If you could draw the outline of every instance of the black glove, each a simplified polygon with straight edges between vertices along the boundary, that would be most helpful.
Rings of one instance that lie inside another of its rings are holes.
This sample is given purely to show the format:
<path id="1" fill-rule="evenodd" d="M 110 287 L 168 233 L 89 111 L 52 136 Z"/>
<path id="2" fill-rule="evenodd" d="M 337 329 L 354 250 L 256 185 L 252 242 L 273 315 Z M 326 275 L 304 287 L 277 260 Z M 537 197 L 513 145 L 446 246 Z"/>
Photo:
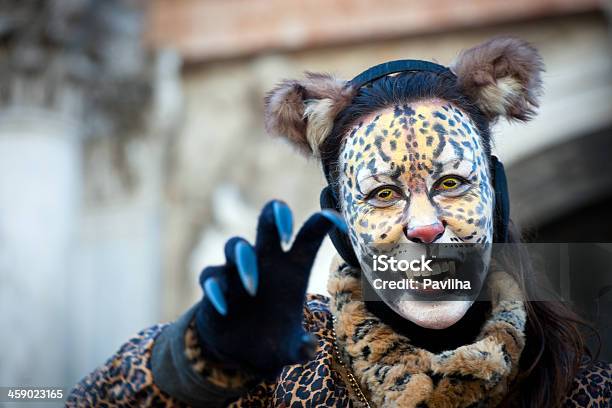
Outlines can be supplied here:
<path id="1" fill-rule="evenodd" d="M 303 328 L 303 310 L 308 279 L 317 252 L 328 231 L 335 226 L 346 231 L 346 225 L 342 217 L 335 211 L 325 210 L 314 214 L 307 220 L 298 233 L 291 249 L 284 251 L 280 241 L 286 244 L 291 240 L 293 219 L 289 208 L 283 201 L 270 201 L 263 209 L 259 218 L 255 248 L 242 238 L 232 237 L 225 245 L 226 264 L 222 266 L 206 267 L 200 275 L 200 284 L 204 291 L 204 296 L 196 313 L 196 328 L 206 356 L 223 363 L 227 367 L 240 368 L 267 378 L 276 376 L 284 366 L 303 362 L 313 358 L 317 343 L 315 337 L 305 332 Z"/>

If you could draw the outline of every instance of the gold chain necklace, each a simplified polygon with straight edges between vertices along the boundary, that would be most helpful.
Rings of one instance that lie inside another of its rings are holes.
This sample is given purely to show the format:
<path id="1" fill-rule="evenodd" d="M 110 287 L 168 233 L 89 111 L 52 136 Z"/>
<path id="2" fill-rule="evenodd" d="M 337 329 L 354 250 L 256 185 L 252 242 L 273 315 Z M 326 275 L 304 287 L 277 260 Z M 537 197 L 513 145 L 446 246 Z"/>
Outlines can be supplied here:
<path id="1" fill-rule="evenodd" d="M 332 318 L 333 325 L 332 323 L 333 345 L 334 353 L 338 362 L 342 367 L 347 375 L 349 382 L 350 387 L 357 396 L 361 403 L 365 405 L 365 407 L 370 408 L 371 407 L 365 395 L 362 391 L 360 386 L 356 379 L 350 370 L 344 362 L 338 345 L 336 332 L 335 328 L 337 321 L 336 317 L 334 315 Z"/>

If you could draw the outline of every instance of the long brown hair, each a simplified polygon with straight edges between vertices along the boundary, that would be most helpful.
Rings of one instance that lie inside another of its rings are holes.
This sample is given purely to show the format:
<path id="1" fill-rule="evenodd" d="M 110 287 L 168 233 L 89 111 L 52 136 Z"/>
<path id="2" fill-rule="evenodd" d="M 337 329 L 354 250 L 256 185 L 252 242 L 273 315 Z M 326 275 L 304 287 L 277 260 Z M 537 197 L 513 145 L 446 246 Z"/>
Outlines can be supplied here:
<path id="1" fill-rule="evenodd" d="M 596 337 L 599 344 L 599 335 L 596 329 L 572 310 L 567 303 L 560 299 L 541 301 L 529 300 L 524 302 L 527 315 L 526 328 L 526 343 L 520 359 L 518 376 L 505 398 L 499 406 L 504 407 L 559 407 L 572 390 L 574 379 L 582 368 L 592 363 L 599 352 L 592 353 L 587 345 L 584 331 Z M 519 285 L 525 299 L 537 299 L 535 284 L 533 265 L 525 247 L 521 245 L 509 245 L 512 249 L 499 259 L 504 270 L 514 276 Z M 509 226 L 509 244 L 521 243 L 521 236 L 517 227 L 511 222 Z"/>

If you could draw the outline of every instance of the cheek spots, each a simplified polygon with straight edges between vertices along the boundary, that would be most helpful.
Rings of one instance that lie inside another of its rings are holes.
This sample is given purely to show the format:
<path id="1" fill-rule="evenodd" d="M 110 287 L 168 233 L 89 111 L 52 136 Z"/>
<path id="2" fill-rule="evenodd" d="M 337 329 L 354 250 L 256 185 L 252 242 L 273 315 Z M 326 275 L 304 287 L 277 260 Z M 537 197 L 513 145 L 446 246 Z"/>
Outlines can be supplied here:
<path id="1" fill-rule="evenodd" d="M 444 210 L 442 216 L 451 230 L 459 240 L 453 242 L 459 242 L 486 243 L 491 242 L 492 236 L 492 203 L 489 205 L 490 199 L 485 192 L 478 188 L 475 188 L 467 194 L 461 197 L 454 199 L 440 199 L 442 205 Z"/>
<path id="2" fill-rule="evenodd" d="M 368 233 L 360 233 L 359 236 L 360 240 L 363 244 L 367 245 L 373 242 L 373 240 L 374 240 L 372 235 Z"/>

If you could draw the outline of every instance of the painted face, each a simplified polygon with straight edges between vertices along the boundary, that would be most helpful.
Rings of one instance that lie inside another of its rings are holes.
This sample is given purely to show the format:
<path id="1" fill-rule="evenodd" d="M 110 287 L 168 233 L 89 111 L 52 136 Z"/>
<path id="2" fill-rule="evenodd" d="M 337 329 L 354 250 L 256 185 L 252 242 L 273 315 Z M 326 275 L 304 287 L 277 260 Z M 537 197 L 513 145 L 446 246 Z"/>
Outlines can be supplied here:
<path id="1" fill-rule="evenodd" d="M 480 252 L 481 260 L 473 283 L 482 284 L 487 273 L 490 256 L 490 245 L 493 233 L 493 196 L 486 157 L 475 125 L 465 113 L 448 102 L 440 100 L 427 100 L 391 107 L 366 117 L 352 129 L 346 137 L 340 153 L 340 192 L 344 216 L 349 225 L 349 235 L 363 269 L 371 269 L 373 248 L 383 248 L 388 256 L 415 258 L 431 249 L 431 244 L 450 243 L 470 243 L 486 249 Z M 446 328 L 460 320 L 472 304 L 471 300 L 422 300 L 422 291 L 406 290 L 400 298 L 391 299 L 379 294 L 397 313 L 419 325 L 430 328 Z M 455 262 L 441 262 L 435 264 L 430 274 L 433 280 L 455 273 Z"/>

